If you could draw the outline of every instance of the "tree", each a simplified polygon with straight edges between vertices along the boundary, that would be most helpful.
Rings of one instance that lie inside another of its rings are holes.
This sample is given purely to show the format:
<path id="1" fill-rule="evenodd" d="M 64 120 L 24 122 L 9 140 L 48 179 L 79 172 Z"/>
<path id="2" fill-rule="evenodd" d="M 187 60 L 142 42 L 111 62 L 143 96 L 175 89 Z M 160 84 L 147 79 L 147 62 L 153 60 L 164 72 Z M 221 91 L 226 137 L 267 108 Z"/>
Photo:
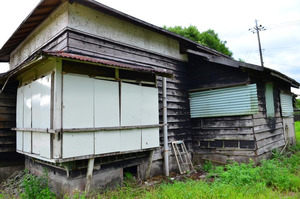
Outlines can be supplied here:
<path id="1" fill-rule="evenodd" d="M 201 33 L 197 28 L 196 26 L 190 25 L 189 27 L 185 27 L 183 28 L 180 26 L 170 27 L 164 26 L 163 28 L 170 31 L 175 33 L 192 40 L 210 48 L 214 49 L 228 56 L 232 57 L 233 53 L 226 46 L 227 41 L 222 41 L 219 37 L 217 33 L 215 33 L 215 31 L 210 29 Z"/>

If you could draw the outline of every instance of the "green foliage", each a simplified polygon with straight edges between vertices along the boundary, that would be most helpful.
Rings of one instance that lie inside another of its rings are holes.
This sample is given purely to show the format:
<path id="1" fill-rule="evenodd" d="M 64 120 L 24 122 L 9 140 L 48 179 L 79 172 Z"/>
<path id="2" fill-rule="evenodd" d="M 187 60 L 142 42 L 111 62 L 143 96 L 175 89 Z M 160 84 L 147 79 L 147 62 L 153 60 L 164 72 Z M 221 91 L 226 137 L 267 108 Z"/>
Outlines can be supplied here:
<path id="1" fill-rule="evenodd" d="M 213 171 L 211 170 L 214 168 L 212 162 L 210 161 L 205 161 L 205 164 L 203 166 L 203 170 L 207 172 Z"/>
<path id="2" fill-rule="evenodd" d="M 39 177 L 29 174 L 27 170 L 26 173 L 22 183 L 24 191 L 21 195 L 21 198 L 28 199 L 39 199 L 37 198 L 50 199 L 55 198 L 55 197 L 54 193 L 51 192 L 48 185 L 48 174 L 45 170 L 43 176 Z"/>
<path id="3" fill-rule="evenodd" d="M 188 28 L 184 27 L 184 28 L 180 26 L 170 27 L 164 26 L 163 28 L 187 38 L 191 40 L 199 43 L 203 45 L 216 50 L 228 56 L 232 57 L 233 53 L 226 46 L 227 41 L 222 41 L 219 37 L 217 33 L 215 33 L 215 31 L 210 29 L 201 33 L 197 28 L 196 26 L 190 25 Z"/>
<path id="4" fill-rule="evenodd" d="M 299 146 L 300 144 L 300 121 L 296 121 L 295 124 L 295 129 L 296 139 L 298 143 Z"/>
<path id="5" fill-rule="evenodd" d="M 234 187 L 252 186 L 256 186 L 274 189 L 281 191 L 291 191 L 296 192 L 300 191 L 300 179 L 297 173 L 300 169 L 300 156 L 294 154 L 289 157 L 285 157 L 276 152 L 275 153 L 275 158 L 270 160 L 263 160 L 260 166 L 255 167 L 253 163 L 246 164 L 242 163 L 241 164 L 235 163 L 229 165 L 216 167 L 216 169 L 212 172 L 216 173 L 219 179 L 218 183 L 225 184 L 230 184 Z"/>
<path id="6" fill-rule="evenodd" d="M 298 109 L 300 109 L 300 99 L 297 99 L 296 97 L 295 107 Z"/>

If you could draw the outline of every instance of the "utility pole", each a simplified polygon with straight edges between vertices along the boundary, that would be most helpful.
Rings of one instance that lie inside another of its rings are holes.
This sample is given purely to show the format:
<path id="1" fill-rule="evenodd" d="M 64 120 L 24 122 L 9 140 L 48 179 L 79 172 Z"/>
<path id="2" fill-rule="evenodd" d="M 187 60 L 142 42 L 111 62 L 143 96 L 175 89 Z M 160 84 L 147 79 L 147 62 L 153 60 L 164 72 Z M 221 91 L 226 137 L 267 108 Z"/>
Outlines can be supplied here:
<path id="1" fill-rule="evenodd" d="M 255 20 L 255 27 L 254 27 L 248 30 L 250 31 L 254 34 L 255 33 L 257 33 L 258 40 L 259 50 L 260 57 L 261 63 L 262 68 L 264 65 L 262 53 L 260 38 L 259 32 L 262 31 L 266 30 L 266 28 L 264 26 L 260 25 L 258 27 L 257 20 Z"/>

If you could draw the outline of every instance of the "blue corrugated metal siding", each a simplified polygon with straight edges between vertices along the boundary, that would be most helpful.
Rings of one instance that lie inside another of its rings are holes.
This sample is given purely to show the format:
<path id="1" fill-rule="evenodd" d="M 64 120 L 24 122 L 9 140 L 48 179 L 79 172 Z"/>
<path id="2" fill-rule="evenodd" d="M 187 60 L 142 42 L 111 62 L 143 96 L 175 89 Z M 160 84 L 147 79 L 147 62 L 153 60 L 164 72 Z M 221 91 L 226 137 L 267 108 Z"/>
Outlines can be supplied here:
<path id="1" fill-rule="evenodd" d="M 293 105 L 292 101 L 293 103 L 292 95 L 284 94 L 281 93 L 280 95 L 281 107 L 282 112 L 282 116 L 284 116 L 288 117 L 293 116 Z"/>
<path id="2" fill-rule="evenodd" d="M 204 91 L 190 93 L 190 100 L 191 118 L 206 117 L 226 116 L 241 115 L 247 115 L 254 114 L 258 112 L 258 106 L 257 89 L 256 84 L 250 84 L 250 85 L 234 87 L 226 88 Z"/>

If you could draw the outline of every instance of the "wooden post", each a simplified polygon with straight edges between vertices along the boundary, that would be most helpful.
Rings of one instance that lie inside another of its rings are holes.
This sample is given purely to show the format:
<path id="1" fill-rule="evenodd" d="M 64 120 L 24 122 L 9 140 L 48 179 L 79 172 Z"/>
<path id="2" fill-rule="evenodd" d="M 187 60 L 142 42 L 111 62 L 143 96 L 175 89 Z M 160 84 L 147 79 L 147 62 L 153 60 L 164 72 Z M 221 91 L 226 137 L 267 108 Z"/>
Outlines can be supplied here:
<path id="1" fill-rule="evenodd" d="M 92 177 L 94 165 L 94 158 L 90 158 L 92 159 L 89 159 L 87 170 L 86 183 L 85 192 L 89 193 L 87 192 L 89 192 L 92 180 Z"/>
<path id="2" fill-rule="evenodd" d="M 151 150 L 150 153 L 147 167 L 146 174 L 145 178 L 148 179 L 150 177 L 150 173 L 153 160 L 154 150 Z"/>

